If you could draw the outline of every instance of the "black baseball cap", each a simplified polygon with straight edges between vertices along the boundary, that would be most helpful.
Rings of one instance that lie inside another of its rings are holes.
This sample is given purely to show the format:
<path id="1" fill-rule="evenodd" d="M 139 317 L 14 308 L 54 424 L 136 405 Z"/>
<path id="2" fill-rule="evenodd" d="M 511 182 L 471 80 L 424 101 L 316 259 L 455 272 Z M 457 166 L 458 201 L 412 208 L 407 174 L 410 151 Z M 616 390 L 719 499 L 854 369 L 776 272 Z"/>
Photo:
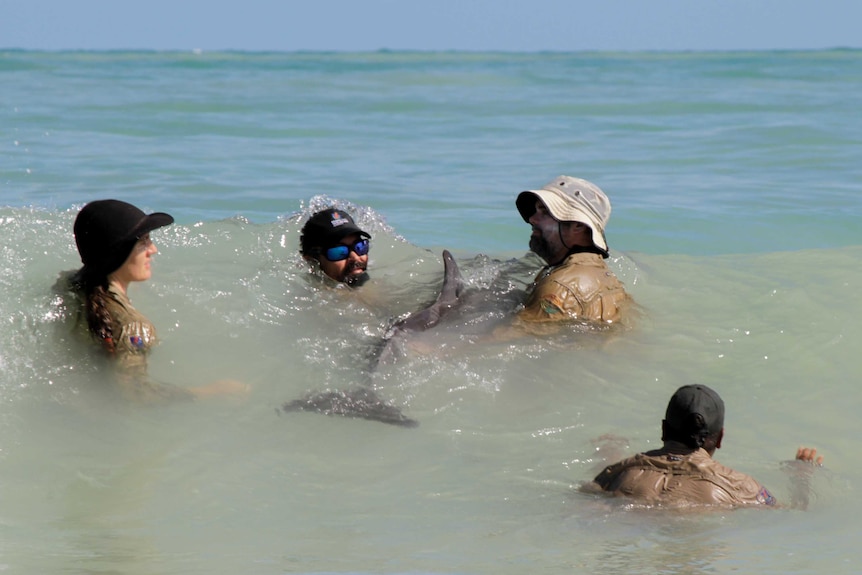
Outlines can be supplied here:
<path id="1" fill-rule="evenodd" d="M 153 230 L 174 223 L 174 218 L 168 214 L 160 212 L 147 214 L 132 204 L 118 200 L 108 199 L 94 201 L 85 205 L 77 215 L 74 225 L 74 233 L 76 244 L 84 266 L 81 271 L 87 275 L 107 275 L 122 266 L 138 239 Z"/>
<path id="2" fill-rule="evenodd" d="M 715 391 L 704 385 L 697 384 L 680 387 L 669 400 L 665 416 L 665 429 L 669 439 L 677 440 L 693 446 L 702 447 L 705 439 L 718 434 L 723 427 L 725 410 L 723 401 Z"/>
<path id="3" fill-rule="evenodd" d="M 366 238 L 371 238 L 370 234 L 358 227 L 350 214 L 343 210 L 332 208 L 328 208 L 312 215 L 302 228 L 300 241 L 302 253 L 309 255 L 314 248 L 331 247 L 345 237 L 352 234 L 357 234 Z"/>

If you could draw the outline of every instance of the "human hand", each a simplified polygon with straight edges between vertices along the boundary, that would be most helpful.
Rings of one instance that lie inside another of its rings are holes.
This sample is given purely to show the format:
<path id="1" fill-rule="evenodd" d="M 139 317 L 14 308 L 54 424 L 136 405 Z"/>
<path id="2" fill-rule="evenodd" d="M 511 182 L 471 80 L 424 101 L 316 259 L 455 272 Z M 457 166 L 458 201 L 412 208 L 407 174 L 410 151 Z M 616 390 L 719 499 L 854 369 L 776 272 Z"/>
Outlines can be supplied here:
<path id="1" fill-rule="evenodd" d="M 817 450 L 814 448 L 809 448 L 802 446 L 798 448 L 795 459 L 799 461 L 804 461 L 813 463 L 819 466 L 821 466 L 823 462 L 823 456 L 817 456 Z"/>
<path id="2" fill-rule="evenodd" d="M 823 456 L 818 456 L 815 448 L 799 447 L 796 454 L 795 461 L 788 461 L 782 466 L 788 474 L 790 482 L 790 491 L 791 507 L 798 509 L 807 509 L 811 497 L 814 493 L 812 487 L 812 481 L 815 473 L 814 466 L 822 466 Z"/>

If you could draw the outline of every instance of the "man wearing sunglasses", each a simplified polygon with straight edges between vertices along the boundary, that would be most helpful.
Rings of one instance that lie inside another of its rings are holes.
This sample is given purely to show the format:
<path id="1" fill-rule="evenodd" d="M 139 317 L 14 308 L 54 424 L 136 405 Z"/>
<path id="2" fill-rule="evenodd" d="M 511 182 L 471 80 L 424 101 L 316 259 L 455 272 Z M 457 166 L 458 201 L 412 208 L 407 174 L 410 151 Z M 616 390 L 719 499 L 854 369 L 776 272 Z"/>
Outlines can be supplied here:
<path id="1" fill-rule="evenodd" d="M 336 281 L 352 286 L 361 286 L 369 277 L 366 271 L 371 236 L 356 225 L 352 217 L 346 211 L 330 208 L 315 213 L 302 227 L 300 241 L 300 251 L 304 258 L 311 262 L 316 262 L 323 274 Z"/>
<path id="2" fill-rule="evenodd" d="M 609 325 L 620 321 L 629 298 L 621 283 L 604 262 L 609 255 L 604 229 L 611 212 L 610 202 L 602 190 L 592 182 L 568 176 L 560 176 L 540 189 L 523 191 L 516 199 L 516 206 L 524 221 L 532 226 L 529 248 L 548 263 L 536 277 L 524 307 L 518 314 L 518 322 L 529 331 L 543 331 L 542 326 L 551 326 L 562 320 L 576 320 L 592 324 Z"/>
<path id="3" fill-rule="evenodd" d="M 369 278 L 366 272 L 371 235 L 359 228 L 348 213 L 340 209 L 330 208 L 315 212 L 301 228 L 300 251 L 304 258 L 318 268 L 327 281 L 340 282 L 349 286 L 360 286 Z M 347 385 L 344 389 L 310 392 L 300 399 L 287 402 L 281 406 L 284 412 L 314 412 L 327 415 L 359 418 L 406 427 L 415 427 L 418 422 L 404 415 L 399 408 L 381 398 L 370 384 L 370 372 L 361 375 L 363 382 Z"/>

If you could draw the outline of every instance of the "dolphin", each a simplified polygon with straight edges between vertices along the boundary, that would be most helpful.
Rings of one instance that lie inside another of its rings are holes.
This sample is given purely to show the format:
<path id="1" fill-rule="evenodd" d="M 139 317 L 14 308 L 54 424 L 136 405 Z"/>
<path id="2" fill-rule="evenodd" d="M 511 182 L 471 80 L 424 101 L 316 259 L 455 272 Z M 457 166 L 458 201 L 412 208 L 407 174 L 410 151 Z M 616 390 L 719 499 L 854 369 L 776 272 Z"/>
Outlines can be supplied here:
<path id="1" fill-rule="evenodd" d="M 444 277 L 441 291 L 434 303 L 422 310 L 411 314 L 406 318 L 396 323 L 390 331 L 392 336 L 399 331 L 424 331 L 436 325 L 445 314 L 459 303 L 464 287 L 464 283 L 455 259 L 448 250 L 444 250 L 442 254 L 444 263 Z"/>
<path id="2" fill-rule="evenodd" d="M 411 333 L 425 331 L 437 325 L 443 316 L 460 304 L 464 288 L 464 282 L 457 264 L 454 258 L 447 249 L 442 252 L 444 267 L 444 276 L 441 290 L 435 301 L 427 307 L 411 314 L 393 324 L 387 332 L 382 341 L 372 370 L 382 364 L 391 363 L 395 356 L 399 340 L 403 340 Z"/>
<path id="3" fill-rule="evenodd" d="M 340 416 L 364 419 L 405 427 L 416 427 L 419 423 L 403 414 L 399 408 L 381 399 L 371 387 L 371 376 L 379 364 L 388 362 L 396 356 L 394 349 L 398 339 L 402 339 L 412 332 L 420 332 L 434 327 L 446 313 L 455 308 L 460 302 L 464 287 L 464 282 L 454 257 L 445 249 L 442 253 L 444 264 L 444 276 L 441 290 L 435 301 L 430 305 L 394 323 L 387 332 L 372 356 L 370 366 L 366 373 L 367 384 L 355 386 L 344 391 L 311 392 L 302 398 L 282 404 L 281 410 L 285 412 L 307 411 L 334 416 Z"/>

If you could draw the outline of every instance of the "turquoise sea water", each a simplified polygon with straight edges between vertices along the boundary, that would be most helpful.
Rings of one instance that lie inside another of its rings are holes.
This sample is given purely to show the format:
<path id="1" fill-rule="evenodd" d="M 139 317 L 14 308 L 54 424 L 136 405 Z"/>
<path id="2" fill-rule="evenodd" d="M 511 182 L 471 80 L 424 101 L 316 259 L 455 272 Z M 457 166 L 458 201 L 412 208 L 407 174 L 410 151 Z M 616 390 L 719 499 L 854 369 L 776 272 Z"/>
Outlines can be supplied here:
<path id="1" fill-rule="evenodd" d="M 615 573 L 852 573 L 861 558 L 855 540 L 862 467 L 857 462 L 862 289 L 862 116 L 862 51 L 699 53 L 213 53 L 0 51 L 0 546 L 0 569 L 13 573 L 534 573 L 606 572 Z M 79 266 L 70 229 L 78 208 L 105 196 L 175 215 L 177 224 L 153 234 L 159 248 L 153 280 L 131 288 L 132 299 L 157 325 L 163 342 L 150 361 L 154 376 L 186 386 L 230 376 L 252 384 L 248 399 L 149 410 L 114 404 L 106 397 L 100 365 L 75 340 L 49 289 L 59 271 Z M 814 480 L 815 498 L 808 512 L 747 510 L 693 515 L 638 511 L 576 493 L 603 459 L 594 439 L 609 432 L 625 438 L 626 453 L 655 446 L 664 407 L 674 388 L 695 381 L 715 387 L 727 403 L 726 439 L 717 459 L 754 475 L 785 500 L 789 489 L 778 464 L 803 443 L 820 447 L 828 462 Z M 561 174 L 590 178 L 608 192 L 614 209 L 607 232 L 614 268 L 645 312 L 634 329 L 610 340 L 581 335 L 484 345 L 467 338 L 504 319 L 541 263 L 525 253 L 530 231 L 513 208 L 516 194 Z M 416 430 L 303 414 L 278 417 L 275 407 L 312 389 L 338 388 L 362 379 L 367 352 L 395 318 L 433 299 L 442 273 L 441 248 L 455 252 L 473 294 L 489 294 L 476 312 L 443 324 L 418 345 L 435 353 L 410 355 L 373 379 L 380 392 L 422 423 Z M 371 282 L 358 293 L 319 291 L 296 254 L 299 227 L 310 210 L 333 203 L 350 210 L 373 235 Z"/>

